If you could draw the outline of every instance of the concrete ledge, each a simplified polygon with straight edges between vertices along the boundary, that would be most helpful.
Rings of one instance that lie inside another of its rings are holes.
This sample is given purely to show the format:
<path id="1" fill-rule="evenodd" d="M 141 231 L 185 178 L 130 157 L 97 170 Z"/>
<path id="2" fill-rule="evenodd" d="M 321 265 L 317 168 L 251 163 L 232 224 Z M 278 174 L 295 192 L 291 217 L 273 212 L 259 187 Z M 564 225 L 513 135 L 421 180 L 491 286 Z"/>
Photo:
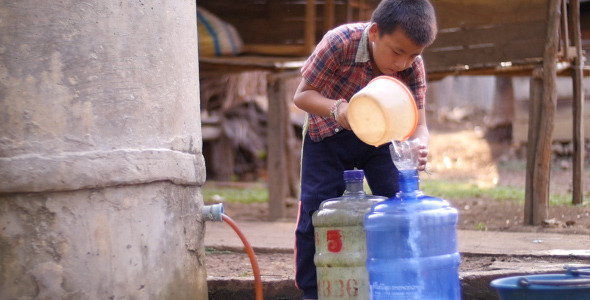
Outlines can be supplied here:
<path id="1" fill-rule="evenodd" d="M 42 156 L 36 154 L 24 155 L 7 158 L 0 158 L 0 193 L 63 191 L 106 187 L 129 184 L 139 184 L 160 181 L 169 181 L 181 185 L 201 185 L 205 182 L 204 156 L 166 149 L 122 149 L 109 151 L 70 152 L 57 155 Z"/>
<path id="2" fill-rule="evenodd" d="M 532 273 L 504 271 L 492 272 L 466 272 L 470 274 L 461 273 L 461 291 L 463 300 L 495 300 L 499 299 L 496 290 L 489 285 L 494 279 L 521 275 L 527 275 L 545 273 L 560 273 L 553 269 L 549 269 L 544 272 Z M 209 296 L 209 300 L 249 300 L 255 298 L 255 284 L 254 280 L 250 279 L 230 278 L 207 279 Z M 301 292 L 296 288 L 294 279 L 278 280 L 267 280 L 263 279 L 263 287 L 264 299 L 285 300 L 300 300 L 302 296 Z"/>
<path id="3" fill-rule="evenodd" d="M 209 295 L 209 300 L 248 300 L 255 299 L 255 283 L 253 279 L 233 278 L 231 279 L 219 278 L 217 279 L 208 279 L 207 283 Z M 263 279 L 263 289 L 264 299 L 282 300 L 301 299 L 302 295 L 300 291 L 295 286 L 294 279 Z"/>
<path id="4" fill-rule="evenodd" d="M 460 276 L 462 297 L 463 300 L 475 299 L 480 300 L 498 300 L 498 295 L 496 291 L 490 284 L 493 279 L 522 275 L 557 273 L 565 273 L 564 266 L 568 264 L 581 263 L 587 260 L 583 257 L 557 256 L 541 256 L 487 255 L 464 253 L 462 257 Z M 208 277 L 207 281 L 209 296 L 209 300 L 226 300 L 255 299 L 255 283 L 252 276 L 241 277 L 232 275 L 228 277 Z M 264 299 L 282 300 L 301 299 L 301 293 L 296 287 L 291 270 L 284 270 L 282 274 L 280 270 L 276 270 L 275 276 L 262 276 Z M 257 254 L 259 262 L 270 262 L 266 255 L 278 255 L 265 252 Z M 284 255 L 291 256 L 293 255 L 285 253 Z"/>

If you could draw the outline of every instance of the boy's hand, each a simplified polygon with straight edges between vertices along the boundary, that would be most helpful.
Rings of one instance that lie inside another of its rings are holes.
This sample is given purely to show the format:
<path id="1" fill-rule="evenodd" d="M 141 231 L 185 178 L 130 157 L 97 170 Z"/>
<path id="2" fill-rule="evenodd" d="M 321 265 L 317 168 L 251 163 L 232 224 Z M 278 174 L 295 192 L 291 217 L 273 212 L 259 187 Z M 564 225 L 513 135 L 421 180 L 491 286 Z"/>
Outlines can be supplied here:
<path id="1" fill-rule="evenodd" d="M 348 121 L 347 114 L 348 106 L 348 102 L 344 101 L 338 106 L 336 120 L 340 126 L 341 125 L 344 129 L 348 130 L 351 130 L 351 127 Z"/>
<path id="2" fill-rule="evenodd" d="M 428 149 L 426 145 L 422 144 L 421 143 L 418 147 L 418 168 L 417 166 L 418 171 L 426 171 L 426 167 L 428 154 Z"/>

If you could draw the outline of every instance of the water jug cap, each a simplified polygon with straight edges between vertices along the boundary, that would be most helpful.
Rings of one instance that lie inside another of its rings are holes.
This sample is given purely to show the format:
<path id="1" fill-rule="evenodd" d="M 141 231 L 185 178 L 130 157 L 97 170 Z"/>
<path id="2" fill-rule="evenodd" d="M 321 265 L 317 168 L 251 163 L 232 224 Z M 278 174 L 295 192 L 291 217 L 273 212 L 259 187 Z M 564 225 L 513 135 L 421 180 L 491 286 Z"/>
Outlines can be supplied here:
<path id="1" fill-rule="evenodd" d="M 362 170 L 345 170 L 344 173 L 344 181 L 362 181 L 364 178 L 364 171 Z"/>

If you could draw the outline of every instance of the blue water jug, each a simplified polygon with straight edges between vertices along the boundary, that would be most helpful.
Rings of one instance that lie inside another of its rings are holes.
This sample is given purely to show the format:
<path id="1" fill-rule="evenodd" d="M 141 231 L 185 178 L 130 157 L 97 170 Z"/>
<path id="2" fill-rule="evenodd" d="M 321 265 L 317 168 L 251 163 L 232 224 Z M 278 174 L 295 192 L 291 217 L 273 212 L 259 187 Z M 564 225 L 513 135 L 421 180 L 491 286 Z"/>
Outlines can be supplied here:
<path id="1" fill-rule="evenodd" d="M 367 267 L 369 278 L 371 299 L 376 300 L 405 299 L 428 300 L 441 299 L 460 299 L 460 284 L 458 272 L 460 261 L 460 255 L 457 250 L 456 225 L 459 213 L 444 200 L 422 194 L 420 190 L 417 169 L 400 170 L 399 183 L 400 191 L 395 197 L 382 202 L 374 206 L 364 219 L 364 225 L 367 242 Z"/>
<path id="2" fill-rule="evenodd" d="M 346 186 L 344 194 L 340 197 L 329 199 L 322 202 L 319 208 L 312 216 L 312 221 L 314 226 L 316 251 L 314 258 L 317 272 L 318 296 L 320 300 L 336 299 L 341 300 L 369 300 L 368 274 L 365 266 L 366 260 L 366 240 L 363 225 L 363 218 L 373 205 L 386 199 L 386 197 L 376 196 L 366 194 L 363 188 L 364 170 L 346 170 L 343 175 Z"/>

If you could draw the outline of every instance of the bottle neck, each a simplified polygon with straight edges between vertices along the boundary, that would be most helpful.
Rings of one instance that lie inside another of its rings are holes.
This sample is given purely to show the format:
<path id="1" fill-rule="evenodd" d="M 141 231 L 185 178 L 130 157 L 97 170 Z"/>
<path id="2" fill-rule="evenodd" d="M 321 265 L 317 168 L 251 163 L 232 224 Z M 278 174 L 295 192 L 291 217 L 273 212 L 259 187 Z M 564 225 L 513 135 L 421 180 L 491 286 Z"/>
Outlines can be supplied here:
<path id="1" fill-rule="evenodd" d="M 410 169 L 408 170 L 403 170 L 399 171 L 399 189 L 401 193 L 413 193 L 419 191 L 419 178 L 417 169 Z"/>
<path id="2" fill-rule="evenodd" d="M 354 180 L 356 181 L 347 181 L 346 184 L 346 188 L 343 194 L 344 195 L 342 196 L 363 194 L 364 190 L 363 181 L 358 181 Z"/>

